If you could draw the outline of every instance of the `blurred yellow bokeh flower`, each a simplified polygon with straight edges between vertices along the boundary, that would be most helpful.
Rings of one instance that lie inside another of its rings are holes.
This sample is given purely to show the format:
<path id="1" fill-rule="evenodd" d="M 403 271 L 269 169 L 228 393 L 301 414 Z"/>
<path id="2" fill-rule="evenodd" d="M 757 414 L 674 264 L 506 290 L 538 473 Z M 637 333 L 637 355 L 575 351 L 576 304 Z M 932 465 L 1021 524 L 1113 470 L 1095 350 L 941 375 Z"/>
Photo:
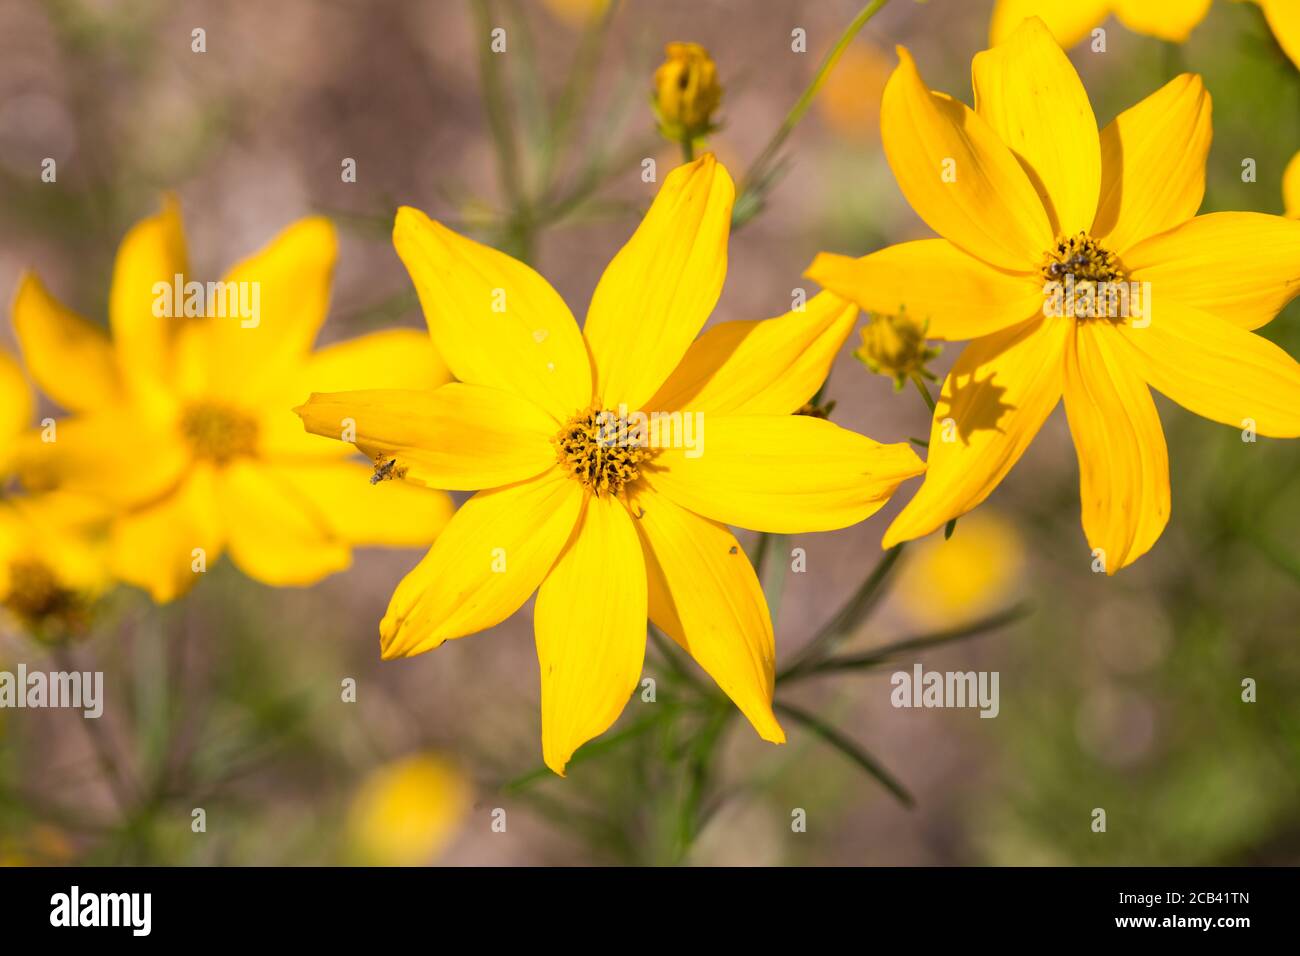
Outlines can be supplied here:
<path id="1" fill-rule="evenodd" d="M 109 586 L 104 539 L 106 517 L 104 510 L 84 497 L 57 491 L 31 495 L 11 492 L 8 467 L 19 436 L 29 428 L 34 399 L 19 365 L 8 355 L 0 351 L 0 608 L 27 633 L 38 638 L 56 640 L 84 633 L 92 603 Z"/>
<path id="2" fill-rule="evenodd" d="M 1083 528 L 1109 574 L 1134 561 L 1155 543 L 1169 518 L 1170 494 L 1166 445 L 1149 386 L 1203 417 L 1273 438 L 1300 436 L 1300 364 L 1254 331 L 1300 292 L 1300 223 L 1274 215 L 1227 212 L 1196 216 L 1204 191 L 1206 158 L 1211 140 L 1210 98 L 1198 76 L 1183 74 L 1121 115 L 1099 135 L 1086 91 L 1070 63 L 1040 19 L 1030 19 L 1003 44 L 974 57 L 975 110 L 926 87 L 907 49 L 886 90 L 882 108 L 883 149 L 905 196 L 924 221 L 944 238 L 901 243 L 860 259 L 822 253 L 807 275 L 867 310 L 906 310 L 929 319 L 929 336 L 949 340 L 972 339 L 946 379 L 932 424 L 926 481 L 885 534 L 884 547 L 925 535 L 983 502 L 1016 462 L 1063 395 L 1080 465 Z M 1053 298 L 1078 275 L 1076 294 L 1105 309 L 1059 312 Z M 1133 311 L 1112 310 L 1102 288 L 1133 295 Z"/>
<path id="3" fill-rule="evenodd" d="M 25 481 L 48 482 L 101 500 L 113 510 L 109 559 L 115 577 L 146 589 L 160 603 L 185 591 L 226 549 L 243 572 L 270 585 L 304 585 L 347 566 L 352 544 L 408 546 L 430 542 L 452 513 L 448 496 L 393 482 L 370 485 L 371 468 L 338 453 L 344 446 L 303 434 L 290 409 L 314 389 L 377 385 L 432 389 L 449 378 L 425 336 L 410 329 L 379 332 L 310 352 L 327 310 L 337 243 L 332 225 L 322 218 L 305 219 L 287 228 L 266 248 L 233 268 L 214 291 L 189 279 L 180 212 L 171 198 L 160 213 L 133 226 L 119 247 L 109 297 L 111 336 L 56 301 L 33 274 L 24 275 L 13 308 L 14 328 L 38 387 L 74 416 L 58 422 L 55 442 L 32 441 L 22 457 Z M 234 300 L 252 307 L 231 315 Z"/>
<path id="4" fill-rule="evenodd" d="M 929 628 L 957 627 L 1002 606 L 1017 586 L 1024 564 L 1023 542 L 1012 524 L 992 509 L 982 509 L 963 519 L 951 539 L 936 536 L 920 542 L 906 554 L 895 588 L 902 611 L 916 625 Z"/>
<path id="5" fill-rule="evenodd" d="M 1062 47 L 1069 48 L 1081 40 L 1113 13 L 1129 30 L 1176 43 L 1185 42 L 1194 28 L 1205 18 L 1211 8 L 1211 0 L 997 0 L 990 25 L 990 43 L 996 45 L 1007 39 L 1026 17 L 1040 17 Z M 1300 3 L 1295 0 L 1253 0 L 1263 11 L 1267 22 L 1279 45 L 1293 62 L 1300 68 Z"/>
<path id="6" fill-rule="evenodd" d="M 1193 29 L 1207 16 L 1212 0 L 997 0 L 993 11 L 990 29 L 990 45 L 997 45 L 1008 39 L 1025 18 L 1034 17 L 1041 19 L 1062 47 L 1071 47 L 1104 22 L 1108 15 L 1114 14 L 1129 30 L 1173 42 L 1185 42 Z"/>
<path id="7" fill-rule="evenodd" d="M 443 852 L 459 830 L 471 806 L 472 789 L 468 779 L 453 763 L 437 755 L 420 754 L 382 765 L 369 773 L 356 792 L 348 810 L 345 833 L 348 853 L 361 864 L 377 866 L 417 866 L 431 863 Z"/>
<path id="8" fill-rule="evenodd" d="M 852 525 L 878 510 L 902 480 L 920 473 L 923 465 L 906 444 L 882 445 L 822 419 L 792 415 L 816 392 L 852 326 L 857 309 L 828 293 L 777 319 L 723 322 L 696 339 L 722 290 L 735 189 L 729 173 L 709 154 L 670 173 L 637 231 L 605 270 L 592 299 L 583 332 L 561 298 L 539 273 L 499 252 L 465 239 L 410 207 L 398 211 L 393 241 L 417 289 L 434 342 L 459 381 L 429 394 L 386 390 L 315 396 L 299 411 L 310 432 L 336 436 L 341 418 L 356 420 L 359 448 L 395 462 L 408 479 L 447 489 L 479 490 L 457 513 L 422 563 L 398 586 L 380 629 L 385 658 L 417 654 L 506 620 L 537 590 L 534 624 L 540 668 L 544 760 L 561 774 L 575 749 L 614 723 L 641 678 L 648 616 L 696 659 L 768 741 L 785 740 L 772 711 L 775 647 L 770 617 L 757 576 L 726 524 L 773 532 L 823 531 Z M 678 422 L 703 422 L 697 454 L 681 441 L 650 447 L 600 432 L 601 425 L 633 421 L 639 413 L 676 414 Z"/>
<path id="9" fill-rule="evenodd" d="M 665 61 L 656 69 L 653 80 L 653 103 L 663 137 L 675 142 L 693 141 L 706 135 L 714 128 L 712 118 L 721 102 L 722 88 L 718 80 L 716 65 L 706 49 L 698 43 L 672 42 L 665 46 Z"/>
<path id="10" fill-rule="evenodd" d="M 1293 218 L 1300 218 L 1300 152 L 1296 152 L 1283 173 L 1283 200 L 1286 215 Z"/>
<path id="11" fill-rule="evenodd" d="M 543 5 L 555 17 L 572 27 L 581 27 L 605 13 L 609 6 L 610 0 L 543 0 Z"/>
<path id="12" fill-rule="evenodd" d="M 852 139 L 876 139 L 879 135 L 878 119 L 880 96 L 892 70 L 892 63 L 884 52 L 868 42 L 856 42 L 849 45 L 828 75 L 816 98 L 819 113 L 830 128 L 842 136 Z"/>

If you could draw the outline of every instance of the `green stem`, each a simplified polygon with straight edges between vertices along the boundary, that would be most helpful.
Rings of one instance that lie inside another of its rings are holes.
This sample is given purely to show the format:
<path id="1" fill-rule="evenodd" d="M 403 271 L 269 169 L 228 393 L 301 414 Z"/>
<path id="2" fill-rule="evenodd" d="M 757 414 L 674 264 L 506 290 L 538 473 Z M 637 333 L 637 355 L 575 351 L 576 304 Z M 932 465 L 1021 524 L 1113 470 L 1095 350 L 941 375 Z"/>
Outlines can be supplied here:
<path id="1" fill-rule="evenodd" d="M 879 782 L 904 805 L 909 808 L 915 805 L 914 799 L 907 789 L 873 757 L 857 744 L 835 728 L 809 712 L 789 704 L 778 701 L 773 704 L 775 712 L 783 714 L 796 721 L 836 749 Z"/>
<path id="2" fill-rule="evenodd" d="M 694 141 L 692 137 L 687 136 L 682 139 L 681 144 L 684 165 L 692 162 L 695 158 L 694 147 Z"/>
<path id="3" fill-rule="evenodd" d="M 936 403 L 927 386 L 922 379 L 919 374 L 913 373 L 910 377 L 916 388 L 923 398 L 928 408 L 932 415 L 936 412 Z"/>
<path id="4" fill-rule="evenodd" d="M 771 165 L 782 147 L 804 116 L 829 74 L 852 40 L 867 22 L 887 4 L 888 0 L 873 0 L 862 8 L 841 34 L 822 62 L 812 80 L 795 103 L 772 138 L 751 165 L 743 181 L 740 195 L 761 193 L 766 187 Z M 758 210 L 754 208 L 735 225 L 743 223 Z"/>
<path id="5" fill-rule="evenodd" d="M 869 576 L 833 619 L 822 628 L 796 657 L 793 663 L 777 675 L 777 682 L 789 679 L 808 670 L 824 658 L 832 648 L 852 633 L 856 627 L 871 611 L 884 592 L 884 586 L 902 554 L 904 545 L 900 544 L 888 550 Z"/>

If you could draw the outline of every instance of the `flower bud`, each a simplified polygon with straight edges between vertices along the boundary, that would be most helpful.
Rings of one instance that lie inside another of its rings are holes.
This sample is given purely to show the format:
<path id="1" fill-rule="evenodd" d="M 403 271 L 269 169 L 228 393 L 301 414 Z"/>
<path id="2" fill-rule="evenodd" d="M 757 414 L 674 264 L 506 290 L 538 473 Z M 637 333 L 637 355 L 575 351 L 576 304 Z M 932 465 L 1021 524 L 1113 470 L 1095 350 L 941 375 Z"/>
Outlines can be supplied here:
<path id="1" fill-rule="evenodd" d="M 940 348 L 927 346 L 925 335 L 928 323 L 920 322 L 901 311 L 896 315 L 873 314 L 861 331 L 862 346 L 853 353 L 873 373 L 887 375 L 894 379 L 896 390 L 900 390 L 909 378 L 916 375 L 929 379 L 935 378 L 924 366 L 939 354 Z"/>
<path id="2" fill-rule="evenodd" d="M 718 82 L 716 65 L 702 45 L 686 42 L 673 42 L 666 45 L 665 60 L 654 73 L 653 103 L 662 135 L 674 142 L 691 141 L 713 130 L 712 116 L 720 104 L 722 89 Z"/>

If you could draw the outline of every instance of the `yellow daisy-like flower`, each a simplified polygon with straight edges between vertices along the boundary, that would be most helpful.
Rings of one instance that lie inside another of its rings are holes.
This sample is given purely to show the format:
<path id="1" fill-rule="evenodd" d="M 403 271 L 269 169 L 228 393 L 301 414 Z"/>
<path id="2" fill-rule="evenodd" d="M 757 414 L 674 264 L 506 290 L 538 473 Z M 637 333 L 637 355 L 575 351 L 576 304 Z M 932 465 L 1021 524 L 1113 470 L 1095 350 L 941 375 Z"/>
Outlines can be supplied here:
<path id="1" fill-rule="evenodd" d="M 109 298 L 111 336 L 57 302 L 34 275 L 24 275 L 13 308 L 14 328 L 39 388 L 75 416 L 58 422 L 54 442 L 31 442 L 20 467 L 27 485 L 50 483 L 101 499 L 113 509 L 109 557 L 113 574 L 165 603 L 186 590 L 226 548 L 243 572 L 270 585 L 305 585 L 348 565 L 353 544 L 427 545 L 451 516 L 449 497 L 393 482 L 370 485 L 371 467 L 346 459 L 346 446 L 303 434 L 290 409 L 316 389 L 374 385 L 431 389 L 449 379 L 425 336 L 410 329 L 377 333 L 310 352 L 327 310 L 337 243 L 332 225 L 322 218 L 305 219 L 287 228 L 265 249 L 234 267 L 219 285 L 189 281 L 179 206 L 169 199 L 160 213 L 133 226 L 118 251 Z"/>
<path id="2" fill-rule="evenodd" d="M 397 214 L 393 241 L 417 288 L 433 339 L 458 381 L 428 394 L 386 390 L 315 396 L 299 410 L 309 431 L 337 437 L 341 419 L 356 420 L 358 447 L 433 488 L 475 490 L 421 563 L 399 585 L 380 627 L 384 658 L 417 654 L 504 621 L 537 590 L 534 625 L 540 668 L 544 760 L 559 774 L 579 745 L 607 730 L 621 712 L 642 674 L 647 615 L 696 659 L 768 741 L 785 740 L 772 711 L 775 648 L 770 616 L 754 570 L 726 524 L 773 532 L 823 531 L 850 525 L 877 511 L 901 482 L 924 468 L 907 444 L 882 445 L 819 418 L 792 415 L 816 392 L 852 326 L 857 309 L 832 295 L 818 295 L 801 310 L 768 321 L 725 321 L 695 339 L 721 293 L 735 188 L 729 175 L 710 153 L 670 174 L 635 234 L 607 267 L 595 291 L 583 332 L 554 288 L 528 266 L 458 235 L 411 207 Z M 642 412 L 660 416 L 659 442 L 626 440 L 610 426 L 638 422 Z"/>
<path id="3" fill-rule="evenodd" d="M 1199 77 L 1184 74 L 1124 113 L 1099 134 L 1083 83 L 1040 19 L 1031 18 L 1005 43 L 974 57 L 975 110 L 927 88 L 907 50 L 886 89 L 882 109 L 883 145 L 902 192 L 924 221 L 943 237 L 895 245 L 861 259 L 822 254 L 807 274 L 867 310 L 906 310 L 929 319 L 928 336 L 949 340 L 972 339 L 944 383 L 933 422 L 926 482 L 884 535 L 885 547 L 926 534 L 981 503 L 1013 466 L 1063 395 L 1079 460 L 1084 531 L 1111 574 L 1152 547 L 1168 520 L 1170 497 L 1166 444 L 1148 385 L 1202 417 L 1277 438 L 1300 436 L 1300 366 L 1276 345 L 1253 333 L 1300 291 L 1300 222 L 1251 212 L 1198 215 L 1211 136 L 1210 99 Z M 1057 314 L 1053 294 L 1077 277 L 1079 290 L 1107 308 Z M 1101 290 L 1127 295 L 1117 310 Z"/>
<path id="4" fill-rule="evenodd" d="M 1007 39 L 1025 18 L 1035 16 L 1041 18 L 1062 47 L 1071 47 L 1086 36 L 1112 13 L 1131 31 L 1178 43 L 1185 42 L 1194 28 L 1205 18 L 1211 6 L 1211 0 L 997 0 L 990 25 L 990 43 L 996 45 Z M 1291 60 L 1300 68 L 1300 4 L 1293 0 L 1253 0 L 1262 10 L 1275 39 Z"/>
<path id="5" fill-rule="evenodd" d="M 29 427 L 34 400 L 20 366 L 0 351 L 0 608 L 25 631 L 37 637 L 62 638 L 84 631 L 90 606 L 109 584 L 103 538 L 105 515 L 102 508 L 81 497 L 57 491 L 34 495 L 5 495 L 8 469 L 18 437 Z"/>

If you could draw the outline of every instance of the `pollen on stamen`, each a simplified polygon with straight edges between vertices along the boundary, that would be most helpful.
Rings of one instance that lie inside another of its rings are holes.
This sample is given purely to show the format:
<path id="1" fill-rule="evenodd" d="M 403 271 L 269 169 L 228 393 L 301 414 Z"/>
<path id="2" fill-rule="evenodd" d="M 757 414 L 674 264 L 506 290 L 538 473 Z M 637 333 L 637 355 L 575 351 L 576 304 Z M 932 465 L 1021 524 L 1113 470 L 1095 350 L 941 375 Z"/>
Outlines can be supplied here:
<path id="1" fill-rule="evenodd" d="M 1103 317 L 1114 320 L 1127 316 L 1130 296 L 1126 273 L 1117 255 L 1104 247 L 1085 231 L 1071 236 L 1060 236 L 1045 254 L 1041 272 L 1046 284 L 1044 288 L 1047 299 L 1044 315 L 1061 315 L 1082 319 Z"/>
<path id="2" fill-rule="evenodd" d="M 640 467 L 653 456 L 653 451 L 646 446 L 646 436 L 640 433 L 640 429 L 611 411 L 592 408 L 576 415 L 553 438 L 560 466 L 595 495 L 617 495 L 629 484 L 640 478 Z"/>

